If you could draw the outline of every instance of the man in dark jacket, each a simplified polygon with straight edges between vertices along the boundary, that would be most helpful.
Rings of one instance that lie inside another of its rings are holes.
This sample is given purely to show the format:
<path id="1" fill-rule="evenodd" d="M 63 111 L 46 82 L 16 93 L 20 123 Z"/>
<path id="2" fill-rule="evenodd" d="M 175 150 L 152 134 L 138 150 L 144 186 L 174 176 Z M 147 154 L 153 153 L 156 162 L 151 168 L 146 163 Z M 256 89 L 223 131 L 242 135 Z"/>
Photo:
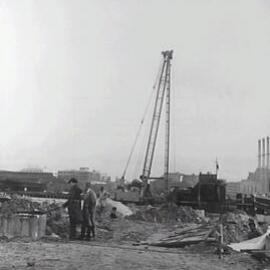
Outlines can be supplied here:
<path id="1" fill-rule="evenodd" d="M 91 234 L 92 232 L 92 237 L 95 237 L 95 221 L 96 201 L 96 196 L 95 192 L 91 189 L 91 185 L 90 183 L 86 183 L 84 198 L 83 203 L 83 210 L 82 212 L 83 216 L 83 220 L 81 228 L 81 235 L 80 239 L 90 240 Z"/>
<path id="2" fill-rule="evenodd" d="M 82 223 L 81 201 L 81 196 L 82 190 L 78 187 L 78 183 L 77 179 L 73 178 L 71 178 L 68 182 L 71 186 L 70 188 L 68 200 L 63 205 L 64 208 L 68 208 L 69 217 L 70 221 L 70 233 L 69 238 L 72 240 L 76 239 L 76 229 L 77 225 Z"/>

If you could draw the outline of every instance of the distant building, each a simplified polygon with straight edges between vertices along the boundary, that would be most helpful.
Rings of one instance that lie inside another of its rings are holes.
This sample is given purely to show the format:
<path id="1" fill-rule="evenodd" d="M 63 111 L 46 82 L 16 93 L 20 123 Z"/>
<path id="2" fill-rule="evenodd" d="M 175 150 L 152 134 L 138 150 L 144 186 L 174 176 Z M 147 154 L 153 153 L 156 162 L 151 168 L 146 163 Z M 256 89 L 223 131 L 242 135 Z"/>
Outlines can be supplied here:
<path id="1" fill-rule="evenodd" d="M 100 174 L 100 180 L 104 182 L 110 182 L 111 181 L 111 177 L 106 174 L 102 173 L 104 174 Z"/>
<path id="2" fill-rule="evenodd" d="M 6 171 L 2 170 L 1 172 L 0 170 L 0 189 L 6 189 L 16 191 L 32 190 L 38 191 L 36 190 L 42 191 L 46 190 L 48 185 L 53 183 L 57 180 L 56 179 L 52 173 L 48 172 L 37 172 L 15 171 Z"/>
<path id="3" fill-rule="evenodd" d="M 254 194 L 252 193 L 261 194 L 269 194 L 270 192 L 270 170 L 267 168 L 257 168 L 255 172 L 253 173 L 249 173 L 247 179 L 241 181 L 240 188 L 240 192 L 244 194 Z"/>
<path id="4" fill-rule="evenodd" d="M 57 175 L 59 179 L 60 179 L 66 182 L 72 178 L 76 178 L 80 184 L 84 186 L 85 183 L 90 182 L 90 172 L 88 168 L 81 168 L 78 170 L 68 170 L 58 171 Z"/>
<path id="5" fill-rule="evenodd" d="M 241 181 L 240 188 L 241 193 L 248 194 L 254 194 L 252 193 L 261 194 L 270 194 L 270 139 L 268 135 L 266 138 L 259 139 L 258 142 L 258 164 L 257 169 L 253 172 L 249 173 L 247 179 Z"/>
<path id="6" fill-rule="evenodd" d="M 26 167 L 28 168 L 24 168 L 20 171 L 23 172 L 38 173 L 42 173 L 43 171 L 43 169 L 38 167 Z"/>
<path id="7" fill-rule="evenodd" d="M 55 178 L 53 174 L 49 172 L 35 172 L 15 171 L 6 171 L 2 170 L 1 172 L 0 170 L 0 181 L 11 179 L 14 180 L 31 182 L 38 183 L 47 183 L 53 180 L 55 180 Z"/>
<path id="8" fill-rule="evenodd" d="M 190 174 L 192 175 L 188 175 L 178 172 L 174 172 L 176 173 L 169 173 L 169 177 L 168 186 L 169 190 L 174 187 L 183 188 L 183 189 L 186 188 L 195 186 L 198 181 L 198 175 Z M 150 182 L 151 191 L 155 193 L 159 194 L 165 191 L 166 193 L 167 189 L 166 182 L 164 178 L 160 178 L 162 179 L 157 179 Z"/>
<path id="9" fill-rule="evenodd" d="M 241 193 L 241 182 L 227 182 L 226 185 L 226 195 L 228 199 L 236 199 L 236 195 L 239 193 Z"/>
<path id="10" fill-rule="evenodd" d="M 76 178 L 81 186 L 84 187 L 85 183 L 89 182 L 94 183 L 100 182 L 101 183 L 106 182 L 110 180 L 110 179 L 111 178 L 104 174 L 102 176 L 100 172 L 93 170 L 94 171 L 90 171 L 88 167 L 82 167 L 78 170 L 66 170 L 58 171 L 57 175 L 59 179 L 66 181 L 66 182 L 72 178 Z"/>

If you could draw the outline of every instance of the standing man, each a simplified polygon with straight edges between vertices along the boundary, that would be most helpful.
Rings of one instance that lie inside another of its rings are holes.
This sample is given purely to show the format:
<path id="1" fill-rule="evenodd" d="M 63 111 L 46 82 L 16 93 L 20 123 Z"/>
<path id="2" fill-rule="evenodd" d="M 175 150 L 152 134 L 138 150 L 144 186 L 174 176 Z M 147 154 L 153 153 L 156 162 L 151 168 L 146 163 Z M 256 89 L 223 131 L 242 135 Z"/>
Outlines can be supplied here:
<path id="1" fill-rule="evenodd" d="M 69 195 L 67 202 L 63 204 L 63 208 L 68 208 L 69 217 L 70 221 L 70 232 L 69 236 L 70 240 L 72 240 L 76 239 L 76 229 L 77 225 L 82 223 L 81 201 L 81 196 L 82 190 L 78 187 L 78 183 L 77 179 L 73 178 L 72 178 L 67 182 L 70 184 L 70 188 Z"/>
<path id="2" fill-rule="evenodd" d="M 108 194 L 104 189 L 103 185 L 100 189 L 99 195 L 99 199 L 101 210 L 102 212 L 105 207 L 106 205 L 106 199 L 108 198 Z"/>
<path id="3" fill-rule="evenodd" d="M 82 240 L 84 239 L 89 241 L 91 237 L 91 233 L 92 233 L 92 237 L 95 237 L 95 221 L 96 201 L 96 196 L 95 192 L 91 189 L 91 185 L 90 183 L 86 183 L 85 190 L 85 192 L 83 204 L 83 210 L 82 212 L 83 216 L 83 220 L 81 228 L 81 235 L 80 239 Z"/>

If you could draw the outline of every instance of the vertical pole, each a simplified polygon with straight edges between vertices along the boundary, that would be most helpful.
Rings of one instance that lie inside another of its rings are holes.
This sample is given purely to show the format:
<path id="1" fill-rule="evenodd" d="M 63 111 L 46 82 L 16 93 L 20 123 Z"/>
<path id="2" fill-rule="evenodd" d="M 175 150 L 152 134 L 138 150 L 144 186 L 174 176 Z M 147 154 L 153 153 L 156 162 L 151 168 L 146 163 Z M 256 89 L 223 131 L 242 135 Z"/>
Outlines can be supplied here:
<path id="1" fill-rule="evenodd" d="M 265 138 L 263 138 L 262 141 L 262 169 L 263 167 L 262 174 L 262 178 L 264 193 L 267 193 L 268 188 L 267 190 L 266 172 L 266 169 L 265 171 L 266 165 L 266 158 L 265 143 Z"/>
<path id="2" fill-rule="evenodd" d="M 220 260 L 222 258 L 223 250 L 223 241 L 224 243 L 223 234 L 223 225 L 221 222 L 220 227 L 220 245 L 219 256 Z"/>
<path id="3" fill-rule="evenodd" d="M 270 151 L 269 146 L 269 136 L 267 136 L 266 141 L 266 168 L 265 172 L 266 188 L 265 192 L 268 193 L 269 193 L 269 149 Z"/>
<path id="4" fill-rule="evenodd" d="M 166 114 L 165 119 L 166 117 L 165 128 L 165 157 L 164 172 L 166 187 L 167 194 L 169 191 L 169 163 L 170 143 L 170 89 L 171 81 L 170 83 L 171 67 L 170 58 L 168 57 L 167 61 L 167 65 L 166 72 L 167 70 L 166 79 L 167 86 L 166 89 Z"/>
<path id="5" fill-rule="evenodd" d="M 199 176 L 198 187 L 198 207 L 200 210 L 201 206 L 201 180 L 200 182 L 201 176 L 200 178 L 201 172 Z"/>
<path id="6" fill-rule="evenodd" d="M 266 152 L 267 162 L 266 160 L 267 164 L 267 166 L 266 164 L 267 169 L 269 169 L 269 164 L 270 166 L 269 161 L 269 156 L 270 152 L 269 154 L 270 149 L 268 148 L 270 148 L 269 145 L 269 136 L 267 136 L 267 147 Z"/>
<path id="7" fill-rule="evenodd" d="M 219 165 L 217 157 L 216 159 L 216 165 L 215 163 L 216 167 L 216 176 L 218 180 L 218 175 Z"/>
<path id="8" fill-rule="evenodd" d="M 265 138 L 263 138 L 262 141 L 262 167 L 265 168 Z"/>
<path id="9" fill-rule="evenodd" d="M 261 141 L 259 138 L 258 143 L 258 168 L 261 168 Z"/>

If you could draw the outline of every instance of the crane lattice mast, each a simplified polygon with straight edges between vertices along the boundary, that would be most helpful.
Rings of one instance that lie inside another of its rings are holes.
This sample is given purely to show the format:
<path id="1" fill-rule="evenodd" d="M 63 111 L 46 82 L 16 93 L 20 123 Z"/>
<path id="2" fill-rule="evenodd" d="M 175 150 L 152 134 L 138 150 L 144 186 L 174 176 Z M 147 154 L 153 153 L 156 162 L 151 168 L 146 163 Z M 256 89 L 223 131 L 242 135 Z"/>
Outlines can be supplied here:
<path id="1" fill-rule="evenodd" d="M 163 105 L 165 96 L 166 94 L 166 115 L 165 117 L 166 121 L 165 125 L 166 129 L 165 142 L 165 150 L 164 173 L 164 177 L 168 186 L 169 162 L 169 153 L 170 131 L 170 91 L 171 69 L 171 63 L 173 51 L 172 50 L 168 51 L 162 51 L 163 60 L 160 75 L 158 82 L 157 91 L 156 95 L 154 108 L 148 141 L 143 168 L 143 170 L 141 178 L 144 182 L 144 184 L 147 184 L 150 177 L 155 149 L 159 127 L 162 110 Z"/>

